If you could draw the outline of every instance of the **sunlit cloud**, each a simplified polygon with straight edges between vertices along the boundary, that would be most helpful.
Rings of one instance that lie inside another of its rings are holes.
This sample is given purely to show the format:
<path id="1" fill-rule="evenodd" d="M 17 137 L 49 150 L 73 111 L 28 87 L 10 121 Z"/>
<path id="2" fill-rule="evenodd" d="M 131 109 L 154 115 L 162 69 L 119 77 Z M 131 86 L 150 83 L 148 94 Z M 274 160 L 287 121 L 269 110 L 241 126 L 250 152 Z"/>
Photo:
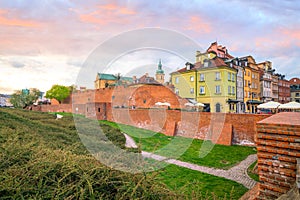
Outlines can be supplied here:
<path id="1" fill-rule="evenodd" d="M 73 73 L 80 69 L 82 64 L 96 47 L 104 42 L 121 33 L 139 28 L 154 27 L 166 28 L 183 34 L 192 39 L 202 47 L 201 51 L 205 50 L 214 40 L 227 47 L 231 55 L 236 56 L 252 55 L 258 63 L 269 59 L 278 72 L 286 74 L 289 79 L 294 76 L 300 76 L 300 69 L 298 65 L 300 54 L 300 15 L 299 11 L 300 5 L 299 1 L 256 1 L 230 0 L 225 3 L 221 0 L 209 1 L 192 1 L 188 3 L 181 1 L 148 1 L 132 0 L 128 1 L 114 0 L 105 0 L 101 1 L 89 0 L 84 1 L 72 0 L 46 1 L 33 0 L 29 3 L 25 1 L 0 1 L 0 36 L 1 40 L 0 51 L 0 93 L 28 87 L 40 87 L 43 91 L 57 82 L 68 85 L 75 79 Z M 141 66 L 148 65 L 155 68 L 157 59 L 161 58 L 166 66 L 182 67 L 183 63 L 169 55 L 150 54 L 145 57 L 138 55 L 131 55 L 116 62 L 120 69 L 113 67 L 113 74 L 119 69 L 121 74 L 122 66 L 129 70 L 131 66 Z M 169 38 L 158 42 L 162 44 L 169 43 L 171 47 L 176 48 L 176 38 Z M 120 48 L 127 42 L 135 41 L 134 37 L 118 43 L 115 48 Z M 194 63 L 194 53 L 188 59 Z M 139 74 L 139 70 L 132 69 L 130 75 L 134 72 Z M 148 74 L 154 73 L 149 69 Z M 92 84 L 94 80 L 89 80 Z"/>
<path id="2" fill-rule="evenodd" d="M 193 31 L 197 33 L 204 33 L 206 34 L 211 33 L 212 28 L 211 27 L 207 20 L 204 20 L 198 16 L 190 16 L 187 24 L 185 28 L 186 30 Z"/>
<path id="3" fill-rule="evenodd" d="M 12 17 L 7 17 L 9 13 L 9 11 L 7 10 L 0 10 L 0 25 L 8 26 L 12 26 L 29 27 L 36 27 L 40 26 L 40 23 L 32 20 L 26 20 L 17 18 L 16 16 Z"/>

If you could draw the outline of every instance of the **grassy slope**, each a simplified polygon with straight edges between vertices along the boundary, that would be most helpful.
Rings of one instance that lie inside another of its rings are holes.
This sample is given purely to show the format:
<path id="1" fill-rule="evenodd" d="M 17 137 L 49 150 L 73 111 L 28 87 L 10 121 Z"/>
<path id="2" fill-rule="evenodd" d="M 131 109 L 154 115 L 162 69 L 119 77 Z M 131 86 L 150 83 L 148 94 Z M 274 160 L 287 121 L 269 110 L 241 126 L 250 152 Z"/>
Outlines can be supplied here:
<path id="1" fill-rule="evenodd" d="M 174 194 L 161 184 L 155 182 L 151 174 L 138 174 L 134 175 L 114 170 L 102 165 L 93 157 L 89 155 L 85 148 L 81 143 L 76 132 L 72 117 L 65 117 L 59 120 L 55 120 L 55 116 L 44 113 L 39 113 L 13 109 L 1 109 L 0 110 L 0 195 L 1 199 L 62 199 L 66 198 L 73 199 L 120 199 L 143 198 L 149 199 L 166 198 L 174 196 Z M 118 130 L 106 127 L 117 134 L 122 142 L 126 140 Z M 87 129 L 90 122 L 86 119 Z M 117 140 L 116 143 L 121 142 Z"/>
<path id="2" fill-rule="evenodd" d="M 152 131 L 138 128 L 131 126 L 121 124 L 117 124 L 113 122 L 103 121 L 101 122 L 107 124 L 113 127 L 118 127 L 124 132 L 133 137 L 134 140 L 141 145 L 141 149 L 145 151 L 152 152 L 165 156 L 170 157 L 174 157 L 180 160 L 197 164 L 210 167 L 227 169 L 237 164 L 241 161 L 245 159 L 248 155 L 256 153 L 255 148 L 242 146 L 234 146 L 213 145 L 207 141 L 206 143 L 208 146 L 203 145 L 203 140 L 192 139 L 180 137 L 172 137 L 164 135 L 160 133 L 156 133 Z M 204 153 L 206 157 L 200 158 L 200 153 Z M 204 147 L 210 147 L 211 144 L 213 148 L 209 151 L 210 149 Z M 205 153 L 206 149 L 208 149 L 208 154 Z M 178 155 L 181 155 L 179 158 L 175 157 Z M 182 155 L 181 154 L 177 151 L 182 151 Z"/>
<path id="3" fill-rule="evenodd" d="M 54 198 L 91 199 L 95 198 L 110 199 L 130 199 L 134 198 L 153 199 L 212 199 L 216 196 L 223 198 L 224 196 L 231 197 L 230 199 L 237 199 L 248 190 L 239 184 L 228 180 L 201 173 L 191 170 L 171 165 L 157 172 L 145 174 L 138 174 L 134 175 L 110 169 L 100 164 L 97 160 L 90 156 L 84 146 L 82 145 L 75 128 L 73 120 L 71 116 L 66 116 L 59 120 L 55 120 L 55 116 L 44 113 L 32 112 L 14 109 L 0 109 L 0 194 L 1 198 L 38 198 L 50 199 Z M 110 135 L 109 139 L 122 148 L 124 148 L 124 138 L 118 129 L 114 129 L 108 126 L 102 125 L 102 129 Z M 160 134 L 152 139 L 157 143 L 163 145 L 169 142 L 169 139 L 165 140 L 163 135 Z M 141 130 L 135 129 L 136 139 L 140 137 L 145 130 Z M 154 148 L 151 144 L 151 140 L 145 140 L 149 149 Z M 84 129 L 89 131 L 89 120 L 86 120 Z M 132 131 L 131 127 L 126 128 Z M 118 127 L 115 123 L 113 126 Z"/>

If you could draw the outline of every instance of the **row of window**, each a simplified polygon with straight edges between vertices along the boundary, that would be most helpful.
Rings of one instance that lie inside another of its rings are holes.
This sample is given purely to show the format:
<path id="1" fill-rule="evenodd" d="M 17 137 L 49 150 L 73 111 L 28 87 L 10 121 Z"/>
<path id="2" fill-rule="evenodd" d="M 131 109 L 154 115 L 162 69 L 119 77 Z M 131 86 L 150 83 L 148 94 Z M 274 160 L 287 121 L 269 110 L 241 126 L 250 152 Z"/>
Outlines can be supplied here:
<path id="1" fill-rule="evenodd" d="M 258 98 L 257 93 L 253 92 L 252 93 L 249 91 L 245 91 L 244 96 L 246 98 L 252 98 L 252 94 L 253 96 L 253 98 L 257 98 L 257 96 Z"/>
<path id="2" fill-rule="evenodd" d="M 234 95 L 236 91 L 235 92 L 235 87 L 233 86 L 228 86 L 228 94 L 230 95 Z M 219 85 L 215 86 L 215 94 L 221 94 L 221 87 L 222 86 Z M 199 89 L 199 94 L 205 94 L 205 86 L 200 86 Z M 190 88 L 190 94 L 194 94 L 194 88 Z M 178 95 L 179 95 L 179 91 L 176 87 L 175 89 L 175 93 Z"/>
<path id="3" fill-rule="evenodd" d="M 235 74 L 233 73 L 228 72 L 228 80 L 234 82 L 235 80 Z M 215 75 L 215 80 L 221 80 L 221 74 L 220 72 L 216 72 Z M 201 73 L 199 77 L 199 81 L 205 81 L 205 74 Z M 175 79 L 175 83 L 178 84 L 179 82 L 179 77 L 176 77 Z M 194 76 L 190 76 L 190 81 L 193 82 L 194 82 Z"/>
<path id="4" fill-rule="evenodd" d="M 252 71 L 252 74 L 249 70 L 245 70 L 247 71 L 244 71 L 244 75 L 250 77 L 250 75 L 253 79 L 258 79 L 258 75 L 259 76 L 257 73 L 253 73 Z M 253 76 L 251 76 L 251 75 L 252 75 Z"/>
<path id="5" fill-rule="evenodd" d="M 251 87 L 253 89 L 257 89 L 258 88 L 258 84 L 256 82 L 252 82 L 251 84 L 250 80 L 245 80 L 245 86 L 247 87 Z"/>

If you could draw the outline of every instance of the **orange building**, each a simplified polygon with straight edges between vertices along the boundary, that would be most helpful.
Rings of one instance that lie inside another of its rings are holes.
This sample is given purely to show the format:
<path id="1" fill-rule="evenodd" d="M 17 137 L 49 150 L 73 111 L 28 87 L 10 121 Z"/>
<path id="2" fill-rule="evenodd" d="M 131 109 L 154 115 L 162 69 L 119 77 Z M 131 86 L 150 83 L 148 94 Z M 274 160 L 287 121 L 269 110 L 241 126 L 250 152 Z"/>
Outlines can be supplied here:
<path id="1" fill-rule="evenodd" d="M 238 58 L 242 67 L 244 67 L 245 71 L 244 72 L 244 101 L 246 104 L 246 112 L 252 113 L 256 113 L 257 111 L 257 106 L 261 103 L 260 98 L 260 79 L 259 70 L 256 63 L 255 59 L 251 56 L 248 56 L 244 57 Z"/>

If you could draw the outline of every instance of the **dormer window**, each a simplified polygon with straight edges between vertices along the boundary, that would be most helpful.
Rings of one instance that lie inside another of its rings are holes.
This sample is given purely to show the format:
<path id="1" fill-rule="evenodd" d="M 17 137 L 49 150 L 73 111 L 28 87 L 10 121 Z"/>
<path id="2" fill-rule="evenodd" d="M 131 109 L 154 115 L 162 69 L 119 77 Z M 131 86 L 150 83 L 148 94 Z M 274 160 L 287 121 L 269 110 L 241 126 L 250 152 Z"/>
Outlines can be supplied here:
<path id="1" fill-rule="evenodd" d="M 204 64 L 203 62 L 204 67 L 208 67 L 209 63 L 209 61 L 208 60 L 204 60 Z"/>

